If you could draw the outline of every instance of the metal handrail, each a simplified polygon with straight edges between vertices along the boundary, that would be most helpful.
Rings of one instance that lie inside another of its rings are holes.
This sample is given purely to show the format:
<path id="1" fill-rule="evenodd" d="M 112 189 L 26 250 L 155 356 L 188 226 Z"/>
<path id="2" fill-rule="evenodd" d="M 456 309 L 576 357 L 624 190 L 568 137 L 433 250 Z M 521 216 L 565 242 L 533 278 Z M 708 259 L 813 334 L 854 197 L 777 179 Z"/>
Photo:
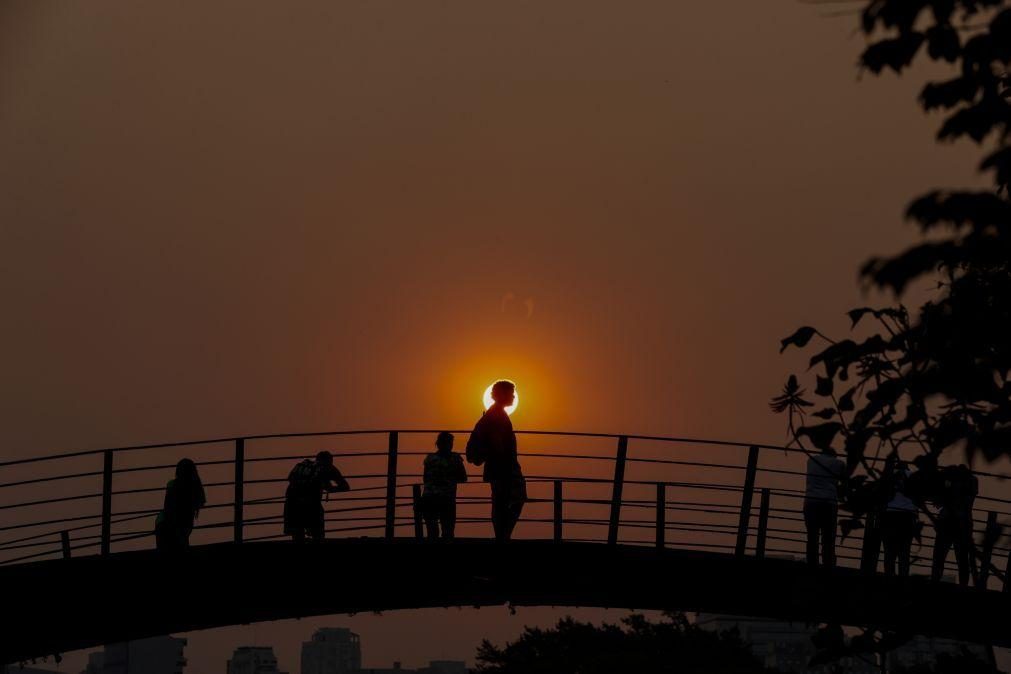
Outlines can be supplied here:
<path id="1" fill-rule="evenodd" d="M 788 486 L 783 480 L 805 476 L 805 471 L 781 465 L 759 465 L 759 452 L 769 450 L 789 456 L 812 453 L 796 447 L 683 437 L 552 431 L 516 431 L 521 436 L 579 439 L 612 439 L 618 443 L 614 454 L 592 454 L 576 451 L 520 452 L 522 462 L 556 459 L 611 467 L 613 474 L 604 478 L 596 468 L 593 473 L 559 475 L 539 470 L 526 476 L 532 490 L 543 484 L 553 485 L 554 496 L 529 498 L 530 507 L 553 507 L 551 516 L 527 516 L 523 522 L 553 525 L 555 538 L 561 540 L 564 527 L 607 527 L 607 537 L 586 540 L 643 544 L 649 541 L 621 538 L 620 531 L 655 529 L 656 547 L 683 546 L 734 551 L 734 555 L 800 552 L 767 547 L 769 541 L 804 543 L 804 533 L 802 523 L 798 507 L 770 506 L 773 497 L 794 502 L 805 498 L 804 490 Z M 163 492 L 164 486 L 114 486 L 116 476 L 171 470 L 174 464 L 116 466 L 115 458 L 124 452 L 232 445 L 234 458 L 199 457 L 196 462 L 201 468 L 233 467 L 233 479 L 217 479 L 203 484 L 209 490 L 234 489 L 234 498 L 208 504 L 204 510 L 218 513 L 231 508 L 232 516 L 198 524 L 196 531 L 233 529 L 233 541 L 274 540 L 282 535 L 244 537 L 246 527 L 276 526 L 282 518 L 270 511 L 284 501 L 281 495 L 247 499 L 245 489 L 264 489 L 287 482 L 283 477 L 246 476 L 245 467 L 301 459 L 312 455 L 302 452 L 245 457 L 245 447 L 251 442 L 306 438 L 388 436 L 387 450 L 333 451 L 335 457 L 347 461 L 387 459 L 386 471 L 348 473 L 346 477 L 357 484 L 350 495 L 340 495 L 341 505 L 325 507 L 328 533 L 382 531 L 386 537 L 413 525 L 416 536 L 422 533 L 417 506 L 419 473 L 397 470 L 397 458 L 422 457 L 427 451 L 399 451 L 400 436 L 437 433 L 432 430 L 349 430 L 256 435 L 94 449 L 0 462 L 0 471 L 26 465 L 65 460 L 75 463 L 76 471 L 60 475 L 28 475 L 25 479 L 0 482 L 0 491 L 48 483 L 102 477 L 102 491 L 77 494 L 63 492 L 51 498 L 0 504 L 0 511 L 45 508 L 102 498 L 100 512 L 4 524 L 0 531 L 36 532 L 0 542 L 0 554 L 19 550 L 50 549 L 24 556 L 0 560 L 1 565 L 98 548 L 102 555 L 111 554 L 112 545 L 152 538 L 152 530 L 123 529 L 124 524 L 152 517 L 158 508 L 113 509 L 113 499 L 135 499 Z M 627 455 L 630 441 L 749 449 L 746 463 Z M 627 467 L 656 471 L 663 467 L 688 467 L 706 471 L 733 471 L 733 481 L 648 479 L 625 476 Z M 486 524 L 490 518 L 470 515 L 470 508 L 489 502 L 485 496 L 467 496 L 477 483 L 469 481 L 457 502 L 465 512 L 457 521 L 462 525 Z M 1008 574 L 991 563 L 993 552 L 1010 553 L 1010 549 L 990 543 L 981 556 L 993 576 L 1003 580 Z M 667 541 L 668 532 L 737 538 L 734 542 L 717 543 L 712 540 Z M 860 550 L 860 557 L 837 555 L 840 559 L 865 560 L 869 551 L 852 537 L 836 544 L 842 550 Z M 564 512 L 568 508 L 610 507 L 609 517 L 580 516 Z M 622 489 L 656 488 L 657 499 L 623 498 Z M 80 459 L 103 455 L 103 470 L 81 470 Z M 655 510 L 655 519 L 622 515 L 622 509 Z M 992 527 L 998 516 L 1011 516 L 1011 512 L 988 511 L 987 518 L 974 520 Z M 979 502 L 1011 504 L 1011 499 L 980 494 Z M 760 488 L 755 483 L 758 473 L 779 481 Z M 979 476 L 1007 479 L 1005 475 L 976 471 Z M 610 498 L 595 496 L 601 488 L 611 488 Z M 264 515 L 246 516 L 245 508 L 255 508 Z M 563 485 L 586 494 L 563 494 Z M 668 500 L 668 491 L 680 491 L 684 496 Z M 756 491 L 760 492 L 761 502 L 752 502 Z M 935 539 L 925 531 L 922 541 Z"/>

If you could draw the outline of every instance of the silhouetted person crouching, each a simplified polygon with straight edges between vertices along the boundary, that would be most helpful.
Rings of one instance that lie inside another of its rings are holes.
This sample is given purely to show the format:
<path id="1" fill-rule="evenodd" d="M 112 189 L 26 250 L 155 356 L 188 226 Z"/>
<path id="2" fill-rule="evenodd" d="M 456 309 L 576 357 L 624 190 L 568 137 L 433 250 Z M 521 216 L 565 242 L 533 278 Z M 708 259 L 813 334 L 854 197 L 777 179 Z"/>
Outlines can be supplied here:
<path id="1" fill-rule="evenodd" d="M 506 408 L 515 402 L 515 385 L 506 379 L 493 384 L 492 395 L 493 402 L 475 426 L 466 447 L 467 460 L 475 465 L 484 466 L 483 479 L 490 484 L 492 501 L 491 516 L 496 540 L 502 542 L 509 540 L 518 521 L 527 497 L 525 483 L 518 460 L 516 439 Z"/>
<path id="2" fill-rule="evenodd" d="M 175 471 L 175 478 L 169 481 L 166 486 L 163 508 L 157 516 L 155 529 L 157 550 L 164 553 L 177 553 L 188 548 L 189 538 L 200 510 L 206 503 L 205 494 L 196 464 L 191 460 L 184 458 L 178 462 Z"/>
<path id="3" fill-rule="evenodd" d="M 300 543 L 305 541 L 306 535 L 315 542 L 324 540 L 324 511 L 322 501 L 323 492 L 331 493 L 348 491 L 351 487 L 333 463 L 333 457 L 330 452 L 322 451 L 317 454 L 315 460 L 305 459 L 294 467 L 288 477 L 289 484 L 285 495 L 284 518 L 284 533 L 291 536 L 294 542 Z"/>
<path id="4" fill-rule="evenodd" d="M 975 567 L 973 535 L 973 505 L 978 492 L 978 481 L 966 465 L 944 467 L 942 474 L 943 484 L 940 497 L 941 507 L 936 520 L 936 534 L 931 577 L 936 581 L 941 579 L 949 549 L 954 547 L 958 570 L 959 585 L 968 586 L 970 575 L 975 576 Z"/>
<path id="5" fill-rule="evenodd" d="M 817 567 L 819 562 L 818 551 L 821 543 L 821 559 L 823 566 L 830 569 L 835 567 L 835 541 L 836 535 L 839 485 L 846 473 L 846 464 L 835 456 L 831 449 L 825 447 L 820 454 L 809 456 L 806 468 L 806 484 L 803 514 L 807 535 L 807 562 L 813 567 Z"/>
<path id="6" fill-rule="evenodd" d="M 429 539 L 436 539 L 440 538 L 453 539 L 455 530 L 457 484 L 468 481 L 462 456 L 453 452 L 454 437 L 451 433 L 443 432 L 438 435 L 436 443 L 437 451 L 428 455 L 424 462 L 424 490 L 421 502 L 421 509 Z"/>

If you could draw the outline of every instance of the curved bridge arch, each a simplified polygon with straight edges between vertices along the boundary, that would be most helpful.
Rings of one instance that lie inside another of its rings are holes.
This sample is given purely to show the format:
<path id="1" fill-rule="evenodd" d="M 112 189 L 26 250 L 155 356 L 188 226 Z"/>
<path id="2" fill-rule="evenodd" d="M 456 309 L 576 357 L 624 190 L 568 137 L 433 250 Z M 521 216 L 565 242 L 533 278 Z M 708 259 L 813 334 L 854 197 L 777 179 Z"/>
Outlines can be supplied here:
<path id="1" fill-rule="evenodd" d="M 695 610 L 799 621 L 864 625 L 1011 646 L 1011 594 L 985 588 L 1004 587 L 1011 551 L 990 542 L 979 551 L 984 574 L 972 590 L 914 577 L 904 582 L 851 568 L 877 569 L 877 550 L 852 539 L 840 541 L 838 559 L 846 568 L 821 573 L 800 562 L 767 555 L 803 557 L 804 451 L 768 445 L 700 439 L 590 433 L 519 432 L 531 497 L 518 531 L 525 538 L 502 546 L 476 537 L 442 544 L 424 542 L 416 504 L 420 464 L 436 431 L 344 431 L 254 436 L 91 450 L 0 463 L 0 581 L 15 619 L 0 645 L 1 663 L 147 636 L 268 620 L 348 612 L 446 606 L 543 605 Z M 345 537 L 300 547 L 278 540 L 284 479 L 291 463 L 324 448 L 334 450 L 354 490 L 327 503 L 327 533 Z M 165 483 L 181 455 L 198 462 L 209 496 L 189 553 L 171 562 L 153 552 L 151 522 L 160 505 Z M 482 536 L 489 534 L 487 486 L 474 479 L 462 487 L 458 534 Z M 985 482 L 974 519 L 978 534 L 1011 515 L 998 475 L 976 472 Z M 918 571 L 930 565 L 920 552 Z"/>
<path id="2" fill-rule="evenodd" d="M 285 543 L 222 544 L 195 548 L 184 560 L 168 563 L 149 551 L 11 566 L 0 571 L 2 586 L 30 588 L 31 603 L 18 606 L 5 634 L 1 660 L 7 662 L 142 637 L 263 621 L 342 613 L 451 606 L 542 605 L 702 611 L 806 622 L 826 621 L 871 626 L 1011 647 L 1011 595 L 994 591 L 977 591 L 915 578 L 906 582 L 847 569 L 820 572 L 790 560 L 742 558 L 724 554 L 595 543 L 517 541 L 504 545 L 477 539 L 432 544 L 408 539 L 360 539 L 301 546 Z"/>

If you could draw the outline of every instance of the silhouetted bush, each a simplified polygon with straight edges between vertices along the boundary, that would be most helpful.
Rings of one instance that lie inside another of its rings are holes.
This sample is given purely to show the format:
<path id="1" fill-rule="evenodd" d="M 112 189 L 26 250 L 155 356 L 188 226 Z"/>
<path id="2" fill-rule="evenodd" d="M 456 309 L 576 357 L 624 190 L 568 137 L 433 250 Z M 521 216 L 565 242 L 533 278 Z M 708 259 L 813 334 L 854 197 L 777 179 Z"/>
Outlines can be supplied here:
<path id="1" fill-rule="evenodd" d="M 758 662 L 736 632 L 714 632 L 703 629 L 689 622 L 682 613 L 670 613 L 662 622 L 652 622 L 640 615 L 633 615 L 623 621 L 622 625 L 604 624 L 598 626 L 565 618 L 552 629 L 526 628 L 520 638 L 500 649 L 486 640 L 478 649 L 476 672 L 503 674 L 612 674 L 616 672 L 700 674 L 718 672 L 722 674 L 772 673 Z"/>

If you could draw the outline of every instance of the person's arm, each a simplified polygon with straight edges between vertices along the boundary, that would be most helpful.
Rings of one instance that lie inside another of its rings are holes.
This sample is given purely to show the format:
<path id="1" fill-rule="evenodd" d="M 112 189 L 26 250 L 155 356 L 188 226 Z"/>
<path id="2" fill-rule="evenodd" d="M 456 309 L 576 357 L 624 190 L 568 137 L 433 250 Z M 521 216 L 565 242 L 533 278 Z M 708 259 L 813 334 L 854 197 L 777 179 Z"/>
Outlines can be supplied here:
<path id="1" fill-rule="evenodd" d="M 427 456 L 423 464 L 423 485 L 430 485 L 432 482 L 432 463 L 429 459 Z"/>
<path id="2" fill-rule="evenodd" d="M 202 485 L 202 484 L 197 487 L 197 493 L 194 506 L 194 519 L 198 518 L 200 510 L 206 505 L 206 495 Z"/>
<path id="3" fill-rule="evenodd" d="M 837 499 L 843 500 L 846 493 L 847 469 L 847 464 L 840 459 L 836 459 L 835 472 L 836 489 Z"/>
<path id="4" fill-rule="evenodd" d="M 174 480 L 169 480 L 166 486 L 163 504 L 163 513 L 168 514 L 174 511 L 174 505 L 173 501 L 175 494 L 175 485 Z"/>
<path id="5" fill-rule="evenodd" d="M 458 455 L 454 455 L 455 459 L 455 465 L 456 473 L 454 478 L 457 483 L 468 482 L 468 477 L 462 457 Z"/>
<path id="6" fill-rule="evenodd" d="M 334 467 L 332 472 L 329 476 L 326 487 L 325 486 L 326 491 L 331 493 L 336 492 L 345 492 L 350 491 L 350 485 L 338 469 Z"/>

